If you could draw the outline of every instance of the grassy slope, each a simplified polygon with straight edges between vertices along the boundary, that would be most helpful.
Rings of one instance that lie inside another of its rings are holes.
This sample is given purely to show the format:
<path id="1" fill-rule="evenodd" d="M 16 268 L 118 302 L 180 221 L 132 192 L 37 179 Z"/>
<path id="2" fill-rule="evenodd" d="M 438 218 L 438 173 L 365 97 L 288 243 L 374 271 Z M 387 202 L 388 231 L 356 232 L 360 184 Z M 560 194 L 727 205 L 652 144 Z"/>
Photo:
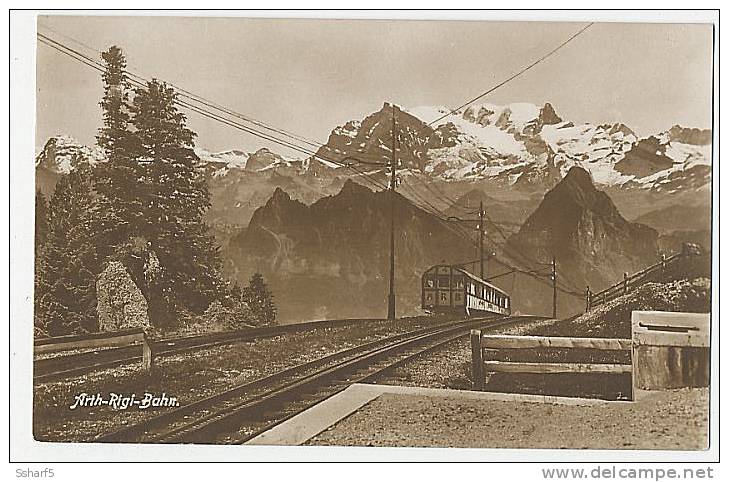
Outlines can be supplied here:
<path id="1" fill-rule="evenodd" d="M 563 321 L 538 330 L 533 334 L 559 336 L 608 337 L 631 338 L 631 311 L 710 312 L 710 281 L 706 278 L 697 278 L 692 280 L 680 280 L 667 283 L 648 283 L 635 291 L 596 308 L 572 321 Z"/>

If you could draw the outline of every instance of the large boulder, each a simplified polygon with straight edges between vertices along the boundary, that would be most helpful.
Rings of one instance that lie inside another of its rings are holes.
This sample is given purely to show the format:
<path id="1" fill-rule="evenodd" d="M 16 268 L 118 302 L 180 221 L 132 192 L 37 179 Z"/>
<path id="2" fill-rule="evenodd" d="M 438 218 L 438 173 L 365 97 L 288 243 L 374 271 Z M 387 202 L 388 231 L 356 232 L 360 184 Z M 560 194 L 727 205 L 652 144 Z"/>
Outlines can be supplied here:
<path id="1" fill-rule="evenodd" d="M 98 277 L 96 286 L 97 296 L 97 311 L 100 331 L 114 331 L 131 328 L 149 328 L 150 324 L 147 301 L 123 264 L 119 261 L 111 261 Z"/>

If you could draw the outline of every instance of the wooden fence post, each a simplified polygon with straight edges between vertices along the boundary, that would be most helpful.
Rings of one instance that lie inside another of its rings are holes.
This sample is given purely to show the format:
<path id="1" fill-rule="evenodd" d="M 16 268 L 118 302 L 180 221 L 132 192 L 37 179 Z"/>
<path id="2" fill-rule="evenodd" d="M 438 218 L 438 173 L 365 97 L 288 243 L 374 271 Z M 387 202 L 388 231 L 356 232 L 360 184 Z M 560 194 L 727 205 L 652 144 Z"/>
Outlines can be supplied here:
<path id="1" fill-rule="evenodd" d="M 473 386 L 474 390 L 481 391 L 484 389 L 484 368 L 483 351 L 481 347 L 481 330 L 471 330 L 470 335 L 472 354 L 472 372 Z"/>
<path id="2" fill-rule="evenodd" d="M 586 308 L 585 312 L 589 311 L 591 308 L 591 293 L 589 285 L 587 285 L 586 290 Z"/>
<path id="3" fill-rule="evenodd" d="M 151 372 L 154 367 L 154 352 L 152 340 L 150 340 L 146 332 L 145 332 L 143 336 L 142 353 L 142 369 L 146 372 Z"/>
<path id="4" fill-rule="evenodd" d="M 626 272 L 624 272 L 623 287 L 623 294 L 627 294 L 628 292 L 628 273 Z"/>

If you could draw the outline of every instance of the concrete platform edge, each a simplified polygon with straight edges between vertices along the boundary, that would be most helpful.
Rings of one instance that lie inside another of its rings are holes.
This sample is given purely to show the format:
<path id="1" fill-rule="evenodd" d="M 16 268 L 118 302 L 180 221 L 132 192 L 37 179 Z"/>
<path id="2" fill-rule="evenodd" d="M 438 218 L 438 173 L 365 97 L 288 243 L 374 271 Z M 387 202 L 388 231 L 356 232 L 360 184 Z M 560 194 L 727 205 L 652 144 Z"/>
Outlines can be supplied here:
<path id="1" fill-rule="evenodd" d="M 448 389 L 365 384 L 353 384 L 344 390 L 265 432 L 247 442 L 250 445 L 300 445 L 352 414 L 368 403 L 384 394 L 395 394 L 416 396 L 465 399 L 491 401 L 502 401 L 572 405 L 582 405 L 631 404 L 631 401 L 611 401 L 594 399 L 492 392 L 483 392 Z"/>

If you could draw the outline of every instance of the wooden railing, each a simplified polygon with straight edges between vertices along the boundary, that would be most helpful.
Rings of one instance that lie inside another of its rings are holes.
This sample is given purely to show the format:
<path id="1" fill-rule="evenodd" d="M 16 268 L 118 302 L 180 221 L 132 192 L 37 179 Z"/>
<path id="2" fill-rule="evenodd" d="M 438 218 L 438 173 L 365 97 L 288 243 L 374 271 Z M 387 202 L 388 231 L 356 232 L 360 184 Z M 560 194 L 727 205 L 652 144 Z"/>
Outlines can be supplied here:
<path id="1" fill-rule="evenodd" d="M 518 362 L 486 360 L 484 356 L 484 350 L 551 348 L 584 349 L 589 349 L 611 351 L 632 351 L 632 340 L 625 339 L 559 337 L 492 335 L 482 335 L 480 330 L 471 330 L 472 361 L 472 375 L 474 390 L 483 390 L 485 385 L 485 373 L 532 373 L 543 374 L 566 373 L 632 373 L 632 364 L 565 363 L 561 362 Z"/>
<path id="2" fill-rule="evenodd" d="M 470 336 L 472 352 L 472 381 L 475 390 L 485 390 L 487 373 L 538 374 L 572 373 L 579 374 L 615 374 L 626 373 L 631 374 L 631 399 L 635 396 L 637 390 L 650 390 L 708 386 L 710 381 L 710 313 L 692 313 L 645 311 L 633 311 L 631 317 L 632 339 L 494 335 L 482 335 L 481 330 L 472 330 Z M 629 352 L 630 360 L 629 364 L 609 363 L 526 362 L 487 360 L 483 351 L 540 349 L 542 348 L 581 349 Z"/>
<path id="3" fill-rule="evenodd" d="M 112 332 L 102 332 L 79 335 L 73 335 L 36 339 L 34 343 L 34 354 L 39 354 L 75 350 L 84 350 L 98 348 L 115 348 L 133 345 L 141 343 L 143 369 L 148 370 L 153 366 L 154 349 L 153 344 L 142 329 L 136 328 Z"/>
<path id="4" fill-rule="evenodd" d="M 81 349 L 101 348 L 102 347 L 107 348 L 125 346 L 143 341 L 143 330 L 136 328 L 111 332 L 100 332 L 77 335 L 72 335 L 44 338 L 34 340 L 34 354 Z"/>
<path id="5" fill-rule="evenodd" d="M 601 291 L 594 293 L 593 294 L 587 286 L 586 295 L 586 310 L 588 311 L 595 307 L 613 300 L 624 295 L 648 282 L 655 281 L 665 281 L 679 272 L 682 268 L 682 264 L 688 257 L 701 255 L 695 245 L 686 244 L 680 253 L 667 257 L 664 254 L 659 262 L 631 275 L 624 273 L 623 280 Z"/>

